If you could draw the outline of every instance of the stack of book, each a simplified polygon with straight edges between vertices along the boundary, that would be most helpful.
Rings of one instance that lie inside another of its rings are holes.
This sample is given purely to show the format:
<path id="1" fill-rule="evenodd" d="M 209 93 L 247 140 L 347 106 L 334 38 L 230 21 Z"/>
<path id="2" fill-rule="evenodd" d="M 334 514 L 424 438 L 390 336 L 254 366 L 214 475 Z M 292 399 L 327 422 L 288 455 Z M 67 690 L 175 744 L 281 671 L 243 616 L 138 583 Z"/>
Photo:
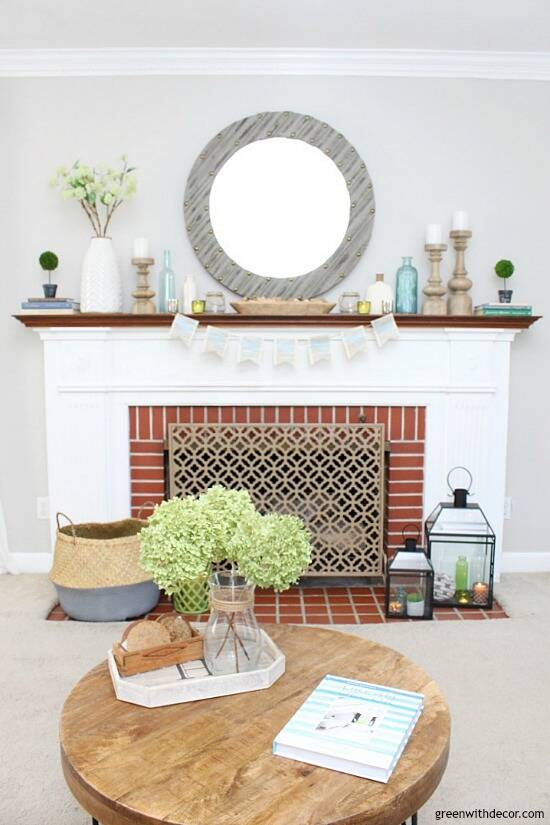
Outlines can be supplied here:
<path id="1" fill-rule="evenodd" d="M 496 303 L 485 303 L 475 307 L 475 315 L 487 317 L 502 316 L 531 316 L 533 313 L 531 305 Z"/>
<path id="2" fill-rule="evenodd" d="M 73 314 L 80 311 L 80 304 L 72 298 L 41 298 L 31 298 L 21 303 L 21 314 L 34 314 L 38 315 L 43 314 Z"/>
<path id="3" fill-rule="evenodd" d="M 339 677 L 326 675 L 305 702 L 273 741 L 273 752 L 277 755 L 381 782 L 387 783 L 408 741 L 424 706 L 424 698 L 421 694 Z"/>

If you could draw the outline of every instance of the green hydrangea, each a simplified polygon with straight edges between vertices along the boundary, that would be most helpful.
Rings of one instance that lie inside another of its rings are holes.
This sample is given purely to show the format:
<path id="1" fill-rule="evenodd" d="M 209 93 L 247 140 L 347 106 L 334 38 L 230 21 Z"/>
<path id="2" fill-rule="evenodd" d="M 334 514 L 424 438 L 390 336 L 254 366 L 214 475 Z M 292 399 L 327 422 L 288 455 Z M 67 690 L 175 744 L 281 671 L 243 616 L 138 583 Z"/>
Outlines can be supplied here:
<path id="1" fill-rule="evenodd" d="M 237 532 L 233 541 L 236 560 L 241 574 L 261 588 L 272 587 L 279 592 L 288 589 L 307 568 L 311 560 L 310 534 L 301 519 L 295 516 L 272 514 L 261 516 L 257 514 L 254 518 L 243 523 Z"/>
<path id="2" fill-rule="evenodd" d="M 217 562 L 225 560 L 235 561 L 234 554 L 233 541 L 236 531 L 240 524 L 254 517 L 256 511 L 249 494 L 247 490 L 229 490 L 220 485 L 215 485 L 198 498 L 200 503 L 207 513 L 210 521 L 210 528 L 214 537 L 214 546 L 212 560 Z"/>
<path id="3" fill-rule="evenodd" d="M 213 556 L 213 551 L 216 546 L 216 535 L 207 511 L 196 498 L 188 497 L 184 499 L 172 499 L 161 504 L 155 510 L 149 521 L 148 526 L 141 531 L 141 565 L 152 577 L 157 584 L 169 594 L 178 591 L 183 584 L 204 578 L 208 575 Z"/>
<path id="4" fill-rule="evenodd" d="M 159 586 L 169 594 L 176 592 L 185 584 L 206 577 L 213 562 L 228 560 L 237 565 L 241 574 L 260 587 L 272 587 L 277 590 L 286 590 L 308 566 L 311 556 L 309 533 L 300 518 L 273 514 L 262 516 L 256 511 L 248 492 L 244 490 L 228 490 L 217 484 L 198 498 L 171 499 L 157 506 L 147 525 L 141 532 L 141 564 Z"/>

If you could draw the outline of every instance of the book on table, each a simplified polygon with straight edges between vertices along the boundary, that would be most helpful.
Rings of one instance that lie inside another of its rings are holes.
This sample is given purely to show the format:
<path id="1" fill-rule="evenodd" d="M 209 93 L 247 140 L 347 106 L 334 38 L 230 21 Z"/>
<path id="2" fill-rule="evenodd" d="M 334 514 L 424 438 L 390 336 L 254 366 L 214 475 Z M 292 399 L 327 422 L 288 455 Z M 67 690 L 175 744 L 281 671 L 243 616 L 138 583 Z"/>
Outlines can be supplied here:
<path id="1" fill-rule="evenodd" d="M 326 675 L 275 739 L 273 743 L 273 754 L 385 783 L 388 781 L 409 739 L 423 708 L 424 698 L 422 694 L 330 675 Z"/>

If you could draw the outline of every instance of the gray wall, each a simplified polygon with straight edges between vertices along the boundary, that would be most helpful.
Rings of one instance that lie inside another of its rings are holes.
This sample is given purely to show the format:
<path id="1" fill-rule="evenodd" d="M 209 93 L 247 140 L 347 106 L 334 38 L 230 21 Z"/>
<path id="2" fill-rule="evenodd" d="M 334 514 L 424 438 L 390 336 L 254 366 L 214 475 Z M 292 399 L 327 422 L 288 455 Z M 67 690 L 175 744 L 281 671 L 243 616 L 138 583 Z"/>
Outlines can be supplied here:
<path id="1" fill-rule="evenodd" d="M 186 176 L 199 150 L 217 130 L 233 120 L 266 108 L 308 112 L 337 126 L 359 150 L 369 166 L 377 197 L 377 215 L 372 241 L 362 262 L 346 282 L 346 288 L 364 289 L 376 271 L 384 271 L 392 282 L 402 254 L 413 254 L 423 283 L 428 274 L 422 241 L 426 222 L 448 223 L 453 208 L 468 209 L 474 233 L 466 264 L 474 280 L 473 301 L 494 300 L 498 285 L 491 268 L 501 256 L 513 259 L 518 269 L 512 283 L 515 300 L 533 302 L 538 312 L 545 310 L 550 290 L 545 235 L 548 225 L 550 172 L 547 149 L 550 118 L 548 85 L 534 82 L 299 77 L 239 78 L 138 78 L 4 80 L 0 85 L 2 170 L 0 189 L 1 206 L 2 314 L 0 318 L 0 349 L 4 402 L 0 408 L 3 470 L 0 487 L 12 553 L 48 550 L 47 523 L 36 519 L 36 496 L 47 495 L 41 344 L 37 336 L 10 318 L 22 299 L 40 292 L 41 276 L 36 256 L 49 247 L 62 257 L 58 277 L 63 295 L 78 296 L 79 267 L 91 233 L 77 204 L 64 202 L 46 185 L 57 165 L 77 159 L 112 162 L 124 151 L 138 167 L 139 194 L 114 217 L 113 237 L 124 275 L 127 305 L 135 277 L 129 262 L 134 236 L 148 236 L 158 261 L 163 247 L 171 247 L 180 283 L 186 273 L 194 273 L 204 291 L 212 284 L 194 259 L 183 229 L 181 203 Z M 550 500 L 547 460 L 550 437 L 550 417 L 545 410 L 548 325 L 544 320 L 518 338 L 513 347 L 511 409 L 507 489 L 513 500 L 513 520 L 506 522 L 505 551 L 544 551 L 550 549 L 544 501 Z M 450 252 L 442 262 L 445 278 L 453 268 Z"/>

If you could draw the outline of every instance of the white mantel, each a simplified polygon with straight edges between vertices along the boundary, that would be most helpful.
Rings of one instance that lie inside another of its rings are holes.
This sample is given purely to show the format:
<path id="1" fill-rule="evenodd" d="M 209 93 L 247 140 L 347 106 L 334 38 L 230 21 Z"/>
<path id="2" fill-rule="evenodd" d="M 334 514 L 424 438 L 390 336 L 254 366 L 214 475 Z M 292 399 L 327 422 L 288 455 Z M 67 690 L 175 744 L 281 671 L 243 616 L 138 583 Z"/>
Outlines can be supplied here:
<path id="1" fill-rule="evenodd" d="M 455 465 L 468 466 L 474 478 L 474 499 L 482 505 L 497 535 L 496 572 L 500 564 L 505 482 L 510 346 L 518 330 L 442 327 L 403 328 L 399 341 L 391 341 L 379 350 L 372 335 L 368 352 L 348 361 L 338 338 L 339 328 L 298 328 L 286 327 L 242 328 L 236 332 L 267 337 L 261 366 L 236 363 L 234 340 L 224 360 L 202 351 L 205 332 L 201 326 L 191 348 L 169 337 L 168 328 L 112 327 L 65 328 L 57 327 L 36 329 L 44 344 L 49 495 L 53 542 L 56 511 L 68 512 L 75 521 L 108 520 L 127 517 L 130 511 L 129 441 L 129 406 L 140 405 L 418 405 L 426 407 L 424 515 L 446 495 L 446 474 Z M 294 335 L 301 340 L 298 366 L 273 366 L 271 341 L 277 336 L 288 338 Z M 332 362 L 308 366 L 304 338 L 321 333 L 332 335 Z"/>

